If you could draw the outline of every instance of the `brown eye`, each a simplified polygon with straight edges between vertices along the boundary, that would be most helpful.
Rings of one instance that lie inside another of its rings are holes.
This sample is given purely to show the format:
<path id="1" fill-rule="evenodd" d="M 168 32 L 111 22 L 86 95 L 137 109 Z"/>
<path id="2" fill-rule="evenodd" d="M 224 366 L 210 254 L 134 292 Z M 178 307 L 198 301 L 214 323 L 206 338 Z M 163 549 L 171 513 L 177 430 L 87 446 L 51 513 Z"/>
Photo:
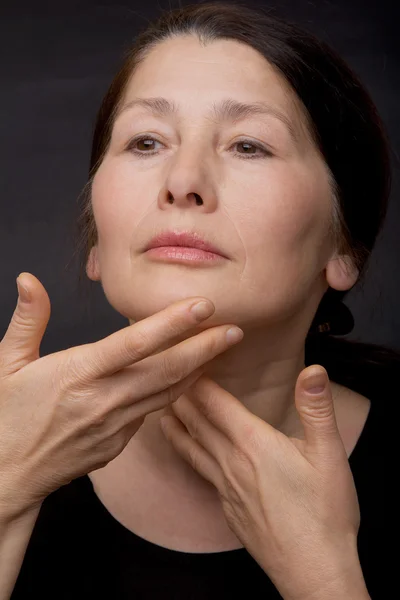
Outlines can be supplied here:
<path id="1" fill-rule="evenodd" d="M 250 159 L 255 158 L 261 158 L 267 156 L 272 156 L 271 152 L 262 146 L 252 141 L 248 140 L 242 140 L 235 143 L 233 146 L 242 146 L 245 151 L 238 153 L 241 158 L 247 155 Z M 251 148 L 255 149 L 255 151 L 251 151 Z M 250 146 L 250 151 L 248 150 Z M 259 151 L 257 154 L 257 150 Z M 260 155 L 261 152 L 261 157 Z"/>
<path id="2" fill-rule="evenodd" d="M 254 144 L 250 144 L 249 142 L 239 142 L 236 144 L 240 147 L 241 145 L 245 150 L 245 154 L 254 154 L 254 152 L 248 152 L 249 147 L 253 147 L 253 149 L 255 148 Z"/>
<path id="3" fill-rule="evenodd" d="M 142 136 L 135 139 L 130 142 L 127 149 L 139 154 L 142 153 L 149 154 L 148 150 L 155 150 L 152 146 L 155 142 L 159 141 L 154 138 L 150 136 Z M 134 149 L 136 148 L 139 150 L 138 152 Z"/>

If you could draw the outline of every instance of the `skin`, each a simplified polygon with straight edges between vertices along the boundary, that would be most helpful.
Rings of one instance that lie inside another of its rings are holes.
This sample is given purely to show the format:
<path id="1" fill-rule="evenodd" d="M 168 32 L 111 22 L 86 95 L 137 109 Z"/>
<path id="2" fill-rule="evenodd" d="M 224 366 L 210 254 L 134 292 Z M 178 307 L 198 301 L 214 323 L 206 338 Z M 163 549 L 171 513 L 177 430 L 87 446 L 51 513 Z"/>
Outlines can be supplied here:
<path id="1" fill-rule="evenodd" d="M 186 337 L 217 324 L 238 324 L 244 331 L 244 340 L 207 364 L 204 372 L 243 403 L 250 410 L 282 432 L 304 439 L 302 428 L 294 403 L 294 389 L 298 375 L 304 368 L 304 341 L 319 303 L 328 286 L 338 290 L 351 289 L 359 274 L 349 266 L 348 257 L 338 256 L 328 233 L 332 204 L 327 167 L 309 135 L 303 107 L 283 77 L 256 50 L 233 41 L 217 41 L 203 47 L 195 36 L 165 41 L 150 53 L 130 81 L 123 100 L 124 105 L 135 97 L 163 96 L 179 105 L 180 118 L 154 116 L 137 106 L 122 113 L 115 122 L 110 147 L 93 181 L 93 209 L 99 237 L 86 266 L 89 279 L 100 281 L 109 303 L 132 324 L 157 312 L 179 299 L 200 295 L 211 300 L 216 308 L 214 315 Z M 150 414 L 122 454 L 127 463 L 140 446 L 141 458 L 158 467 L 158 472 L 198 492 L 211 487 L 170 445 L 159 428 L 159 417 L 173 412 L 169 408 Z M 229 258 L 210 268 L 152 261 L 141 251 L 146 243 L 164 228 L 194 229 L 206 234 Z M 229 97 L 242 102 L 267 101 L 290 118 L 298 139 L 293 142 L 285 125 L 271 116 L 257 115 L 234 123 L 213 121 L 207 115 L 210 104 Z M 142 159 L 126 147 L 138 134 L 147 134 L 157 139 L 153 144 L 140 142 L 133 148 L 152 155 Z M 273 154 L 264 156 L 260 150 L 238 143 L 245 139 L 263 146 Z M 344 388 L 331 381 L 334 399 Z M 197 206 L 193 192 L 201 197 L 204 203 Z"/>

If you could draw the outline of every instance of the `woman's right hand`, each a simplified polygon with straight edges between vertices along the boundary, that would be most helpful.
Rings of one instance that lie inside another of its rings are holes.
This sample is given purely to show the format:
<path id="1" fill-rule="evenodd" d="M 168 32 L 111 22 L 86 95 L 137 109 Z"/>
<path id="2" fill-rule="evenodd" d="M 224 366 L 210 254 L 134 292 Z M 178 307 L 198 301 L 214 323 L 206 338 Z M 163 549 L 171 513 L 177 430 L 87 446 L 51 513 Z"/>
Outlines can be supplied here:
<path id="1" fill-rule="evenodd" d="M 20 278 L 31 294 L 31 302 L 27 304 L 19 300 L 6 333 L 0 343 L 0 510 L 16 516 L 39 506 L 49 494 L 76 478 L 103 467 L 119 455 L 142 424 L 147 414 L 173 403 L 203 373 L 201 366 L 233 345 L 225 339 L 229 325 L 212 327 L 162 351 L 160 349 L 208 318 L 214 311 L 214 305 L 208 300 L 209 314 L 199 319 L 189 309 L 204 298 L 191 298 L 176 302 L 158 313 L 116 332 L 102 340 L 39 357 L 40 345 L 50 317 L 50 301 L 44 286 L 32 274 L 24 273 Z"/>

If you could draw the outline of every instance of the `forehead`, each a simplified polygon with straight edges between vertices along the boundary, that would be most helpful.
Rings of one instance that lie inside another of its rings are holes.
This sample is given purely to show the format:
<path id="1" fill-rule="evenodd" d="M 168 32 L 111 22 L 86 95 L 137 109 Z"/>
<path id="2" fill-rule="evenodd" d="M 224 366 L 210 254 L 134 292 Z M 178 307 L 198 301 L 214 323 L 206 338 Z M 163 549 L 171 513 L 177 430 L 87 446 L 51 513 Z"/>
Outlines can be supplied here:
<path id="1" fill-rule="evenodd" d="M 301 131 L 308 136 L 308 120 L 307 111 L 282 73 L 253 48 L 233 40 L 216 40 L 205 45 L 200 42 L 196 36 L 180 36 L 160 43 L 152 49 L 130 78 L 120 102 L 121 107 L 137 97 L 160 97 L 166 95 L 166 90 L 173 95 L 176 104 L 185 108 L 185 112 L 203 112 L 207 109 L 208 117 L 212 114 L 212 105 L 229 96 L 240 102 L 247 103 L 264 102 L 286 114 Z"/>

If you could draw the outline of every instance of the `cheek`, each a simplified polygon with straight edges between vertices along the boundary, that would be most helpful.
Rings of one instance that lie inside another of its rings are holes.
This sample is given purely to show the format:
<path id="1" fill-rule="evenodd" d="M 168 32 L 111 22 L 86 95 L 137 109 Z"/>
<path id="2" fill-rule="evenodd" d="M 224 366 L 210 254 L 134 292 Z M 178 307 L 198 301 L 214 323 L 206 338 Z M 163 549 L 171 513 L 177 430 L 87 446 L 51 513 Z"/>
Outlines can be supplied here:
<path id="1" fill-rule="evenodd" d="M 294 257 L 297 252 L 301 252 L 308 247 L 315 248 L 326 236 L 331 208 L 329 188 L 324 177 L 300 166 L 296 167 L 292 164 L 282 162 L 279 166 L 275 165 L 270 177 L 263 181 L 263 194 L 257 193 L 255 197 L 253 187 L 253 197 L 249 207 L 239 208 L 239 217 L 237 222 L 242 224 L 247 233 L 246 238 L 249 250 L 254 254 L 262 247 L 266 251 L 275 255 L 284 252 Z"/>
<path id="2" fill-rule="evenodd" d="M 137 184 L 132 176 L 131 170 L 124 170 L 118 167 L 117 163 L 111 159 L 104 161 L 97 172 L 93 181 L 92 192 L 92 201 L 94 214 L 99 236 L 100 242 L 122 237 L 126 234 L 131 235 L 135 225 L 141 217 L 144 207 L 144 202 L 134 202 L 138 197 L 136 188 Z"/>
<path id="3" fill-rule="evenodd" d="M 327 234 L 330 210 L 329 188 L 326 183 L 326 178 L 319 174 L 313 175 L 312 170 L 297 169 L 287 164 L 280 169 L 275 165 L 270 177 L 264 180 L 264 186 L 253 187 L 253 196 L 251 204 L 246 207 L 238 207 L 237 215 L 232 220 L 236 222 L 239 234 L 243 241 L 245 259 L 242 280 L 258 301 L 280 305 L 285 297 L 289 303 L 294 300 L 292 291 L 296 289 L 300 295 L 306 292 L 324 267 L 328 249 Z M 261 195 L 259 189 L 264 189 Z"/>

